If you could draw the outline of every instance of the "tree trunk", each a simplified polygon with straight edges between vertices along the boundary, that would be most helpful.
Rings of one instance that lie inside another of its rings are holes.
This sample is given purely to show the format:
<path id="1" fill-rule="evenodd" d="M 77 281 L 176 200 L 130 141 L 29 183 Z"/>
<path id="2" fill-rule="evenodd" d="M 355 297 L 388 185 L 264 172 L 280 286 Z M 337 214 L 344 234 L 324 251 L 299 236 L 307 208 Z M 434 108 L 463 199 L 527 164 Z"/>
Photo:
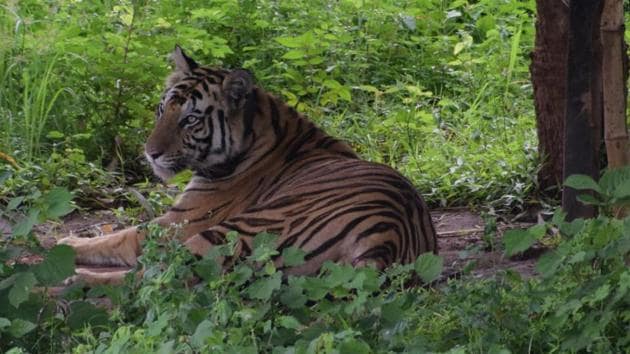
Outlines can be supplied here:
<path id="1" fill-rule="evenodd" d="M 602 110 L 601 46 L 599 25 L 602 11 L 602 0 L 572 0 L 570 4 L 569 17 L 569 39 L 567 69 L 567 92 L 565 126 L 564 155 L 564 178 L 574 174 L 585 174 L 597 179 L 599 175 L 599 148 L 601 132 Z M 563 190 L 562 205 L 569 220 L 580 217 L 593 217 L 596 212 L 595 207 L 577 202 L 578 191 L 568 187 Z"/>
<path id="2" fill-rule="evenodd" d="M 539 145 L 539 151 L 543 164 L 538 176 L 540 190 L 556 196 L 559 192 L 558 186 L 562 185 L 563 173 L 563 138 L 566 103 L 566 69 L 568 45 L 568 7 L 561 0 L 537 0 L 537 14 L 535 48 L 532 54 L 532 62 L 530 69 L 533 85 Z"/>
<path id="3" fill-rule="evenodd" d="M 628 133 L 626 123 L 626 95 L 625 84 L 627 77 L 627 55 L 624 45 L 624 23 L 623 0 L 605 0 L 601 23 L 601 37 L 603 49 L 603 65 L 602 69 L 603 85 L 603 98 L 605 129 L 605 141 L 609 168 L 616 168 L 628 165 L 630 162 Z"/>

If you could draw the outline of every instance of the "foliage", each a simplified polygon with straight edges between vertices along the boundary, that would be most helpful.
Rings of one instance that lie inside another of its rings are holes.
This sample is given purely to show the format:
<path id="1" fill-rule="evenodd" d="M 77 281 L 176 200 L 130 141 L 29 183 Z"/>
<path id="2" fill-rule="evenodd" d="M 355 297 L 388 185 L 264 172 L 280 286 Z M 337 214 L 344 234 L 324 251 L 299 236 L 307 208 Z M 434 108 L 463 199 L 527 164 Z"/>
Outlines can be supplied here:
<path id="1" fill-rule="evenodd" d="M 486 0 L 360 1 L 346 0 L 337 2 L 301 0 L 291 2 L 222 0 L 217 2 L 124 0 L 109 2 L 73 1 L 48 2 L 10 0 L 0 8 L 0 36 L 7 44 L 0 51 L 0 150 L 19 159 L 39 162 L 57 144 L 64 142 L 65 148 L 82 150 L 88 161 L 109 162 L 117 159 L 124 175 L 143 169 L 138 161 L 139 151 L 150 127 L 163 80 L 168 71 L 168 54 L 177 42 L 201 63 L 231 67 L 246 67 L 255 73 L 259 83 L 314 119 L 330 133 L 348 139 L 365 158 L 392 165 L 409 177 L 425 194 L 431 203 L 445 205 L 489 201 L 500 207 L 517 207 L 535 186 L 532 180 L 537 165 L 527 54 L 532 48 L 534 0 L 520 2 Z"/>
<path id="2" fill-rule="evenodd" d="M 0 337 L 5 344 L 1 346 L 4 350 L 13 345 L 31 347 L 35 342 L 37 346 L 44 347 L 50 344 L 54 349 L 54 343 L 42 334 L 63 324 L 63 318 L 58 316 L 54 300 L 49 298 L 46 288 L 57 284 L 74 274 L 74 252 L 70 247 L 61 245 L 44 252 L 34 239 L 27 239 L 34 225 L 44 220 L 60 218 L 74 209 L 71 203 L 72 196 L 65 188 L 54 188 L 47 193 L 13 198 L 9 203 L 7 212 L 11 212 L 22 204 L 28 206 L 26 216 L 14 226 L 11 239 L 3 239 L 0 251 Z M 32 260 L 40 257 L 44 258 L 34 265 Z M 21 262 L 15 263 L 19 258 Z"/>
<path id="3" fill-rule="evenodd" d="M 415 264 L 394 266 L 381 274 L 370 268 L 356 268 L 327 262 L 317 276 L 288 276 L 286 267 L 302 264 L 304 252 L 291 247 L 279 255 L 274 246 L 276 237 L 267 233 L 256 236 L 251 256 L 236 261 L 230 269 L 223 272 L 220 265 L 238 249 L 239 235 L 228 233 L 227 244 L 213 248 L 204 258 L 196 259 L 171 234 L 177 230 L 167 230 L 150 224 L 140 263 L 144 271 L 141 278 L 130 275 L 123 286 L 106 286 L 94 288 L 84 295 L 79 284 L 67 289 L 61 299 L 51 300 L 34 288 L 53 284 L 72 273 L 73 255 L 70 249 L 60 246 L 52 249 L 40 265 L 26 266 L 8 262 L 10 249 L 3 252 L 3 264 L 0 276 L 0 297 L 5 297 L 0 308 L 0 349 L 19 348 L 32 352 L 103 352 L 107 351 L 188 353 L 197 352 L 271 352 L 275 353 L 354 352 L 531 352 L 570 351 L 623 352 L 630 348 L 630 272 L 626 264 L 630 251 L 630 219 L 620 220 L 603 215 L 595 219 L 565 221 L 563 212 L 557 211 L 552 221 L 522 232 L 537 240 L 547 231 L 557 230 L 558 245 L 537 262 L 538 278 L 525 279 L 509 270 L 484 280 L 466 278 L 434 282 L 431 286 L 409 286 L 416 273 L 424 281 L 434 281 L 442 268 L 442 257 L 427 254 L 420 256 Z M 105 296 L 111 300 L 112 308 L 106 312 L 83 299 Z M 528 246 L 506 237 L 504 246 L 508 254 L 526 250 Z"/>

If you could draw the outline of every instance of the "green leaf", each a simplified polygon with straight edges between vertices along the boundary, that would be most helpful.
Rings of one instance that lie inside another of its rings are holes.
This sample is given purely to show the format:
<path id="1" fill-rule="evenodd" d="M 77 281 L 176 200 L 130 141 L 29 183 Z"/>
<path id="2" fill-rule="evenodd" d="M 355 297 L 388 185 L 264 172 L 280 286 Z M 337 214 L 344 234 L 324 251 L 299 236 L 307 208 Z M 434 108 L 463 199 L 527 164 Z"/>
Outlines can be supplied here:
<path id="1" fill-rule="evenodd" d="M 618 185 L 616 185 L 613 191 L 611 196 L 616 199 L 621 199 L 626 198 L 630 196 L 630 179 L 621 181 Z"/>
<path id="2" fill-rule="evenodd" d="M 594 181 L 592 177 L 585 175 L 578 174 L 569 176 L 565 181 L 563 185 L 573 188 L 577 190 L 583 190 L 590 189 L 595 191 L 601 194 L 601 189 L 599 185 Z"/>
<path id="3" fill-rule="evenodd" d="M 222 270 L 221 266 L 217 262 L 215 259 L 209 258 L 205 258 L 195 264 L 194 268 L 194 272 L 203 279 L 207 281 L 214 279 L 220 275 Z"/>
<path id="4" fill-rule="evenodd" d="M 536 224 L 538 225 L 531 226 L 528 230 L 528 231 L 534 238 L 539 239 L 540 239 L 545 236 L 547 230 L 547 226 L 544 224 Z"/>
<path id="5" fill-rule="evenodd" d="M 12 177 L 12 172 L 10 171 L 4 171 L 0 172 L 0 184 L 2 184 L 11 177 Z"/>
<path id="6" fill-rule="evenodd" d="M 67 319 L 67 323 L 70 328 L 74 330 L 79 330 L 87 326 L 94 327 L 101 327 L 109 325 L 109 316 L 107 312 L 104 308 L 100 308 L 86 301 L 74 301 L 70 307 L 70 313 Z"/>
<path id="7" fill-rule="evenodd" d="M 199 323 L 194 333 L 191 338 L 191 343 L 194 348 L 200 348 L 204 346 L 206 339 L 211 336 L 214 329 L 214 326 L 210 320 L 204 320 L 200 323 Z"/>
<path id="8" fill-rule="evenodd" d="M 307 300 L 306 294 L 304 295 L 302 286 L 304 282 L 304 278 L 289 277 L 288 284 L 288 288 L 284 289 L 283 290 L 280 295 L 280 300 L 283 304 L 292 309 L 297 309 L 303 307 Z"/>
<path id="9" fill-rule="evenodd" d="M 39 218 L 40 212 L 38 209 L 31 209 L 26 217 L 21 220 L 12 228 L 12 233 L 14 237 L 22 237 L 27 235 L 32 231 L 33 226 L 37 224 Z"/>
<path id="10" fill-rule="evenodd" d="M 353 267 L 349 265 L 344 265 L 336 263 L 330 261 L 326 261 L 322 267 L 322 271 L 328 272 L 325 278 L 323 278 L 325 285 L 330 289 L 339 286 L 348 282 L 353 279 L 355 275 L 357 270 Z"/>
<path id="11" fill-rule="evenodd" d="M 54 130 L 53 131 L 49 131 L 46 135 L 47 138 L 52 139 L 61 139 L 65 136 L 64 133 Z"/>
<path id="12" fill-rule="evenodd" d="M 295 330 L 299 329 L 303 327 L 302 325 L 295 317 L 291 316 L 281 316 L 276 319 L 276 322 L 278 326 L 290 329 L 295 329 Z"/>
<path id="13" fill-rule="evenodd" d="M 12 287 L 9 292 L 8 297 L 10 304 L 16 308 L 22 303 L 28 299 L 30 292 L 33 287 L 37 282 L 37 280 L 32 272 L 21 272 L 16 275 L 14 283 Z"/>
<path id="14" fill-rule="evenodd" d="M 569 222 L 564 222 L 559 225 L 559 229 L 561 233 L 567 236 L 573 236 L 583 230 L 585 224 L 585 220 L 581 218 L 579 218 Z"/>
<path id="15" fill-rule="evenodd" d="M 590 205 L 602 205 L 605 204 L 600 201 L 600 200 L 593 196 L 588 194 L 582 194 L 577 196 L 577 200 L 585 204 Z"/>
<path id="16" fill-rule="evenodd" d="M 182 191 L 185 186 L 191 179 L 193 175 L 193 173 L 190 169 L 186 169 L 176 174 L 168 180 L 167 184 L 172 184 L 177 186 Z"/>
<path id="17" fill-rule="evenodd" d="M 44 285 L 55 285 L 74 274 L 75 268 L 75 251 L 70 246 L 64 245 L 56 245 L 47 253 L 44 261 L 34 267 L 34 270 L 38 280 Z"/>
<path id="18" fill-rule="evenodd" d="M 513 229 L 505 232 L 504 238 L 503 239 L 505 247 L 505 252 L 508 257 L 520 252 L 527 250 L 536 241 L 536 237 L 530 232 L 526 230 L 517 229 Z"/>
<path id="19" fill-rule="evenodd" d="M 12 320 L 11 325 L 8 329 L 9 334 L 15 338 L 19 338 L 30 332 L 37 327 L 35 324 L 29 321 L 23 320 L 18 318 Z"/>
<path id="20" fill-rule="evenodd" d="M 346 354 L 362 354 L 371 352 L 370 346 L 363 341 L 357 338 L 349 338 L 342 343 L 340 347 L 339 353 Z"/>
<path id="21" fill-rule="evenodd" d="M 265 300 L 269 300 L 274 290 L 280 289 L 281 283 L 281 272 L 277 272 L 268 277 L 262 278 L 257 280 L 245 290 L 248 297 L 252 299 Z"/>
<path id="22" fill-rule="evenodd" d="M 273 256 L 280 254 L 276 249 L 276 244 L 277 236 L 269 233 L 264 232 L 256 235 L 253 241 L 253 251 L 250 257 L 255 261 L 260 262 L 268 260 Z"/>
<path id="23" fill-rule="evenodd" d="M 253 273 L 253 270 L 248 266 L 244 264 L 240 264 L 235 267 L 235 268 L 231 275 L 233 276 L 233 282 L 235 286 L 239 286 L 250 280 L 251 277 Z"/>
<path id="24" fill-rule="evenodd" d="M 622 184 L 626 181 L 630 180 L 630 166 L 619 168 L 606 170 L 600 179 L 599 184 L 603 192 L 609 196 L 614 196 L 616 189 Z"/>
<path id="25" fill-rule="evenodd" d="M 157 354 L 169 354 L 177 352 L 174 350 L 175 345 L 175 341 L 174 340 L 170 340 L 166 342 L 164 342 L 162 343 L 159 348 L 157 352 Z"/>
<path id="26" fill-rule="evenodd" d="M 18 274 L 14 274 L 7 278 L 0 281 L 0 290 L 6 289 L 7 288 L 14 284 L 17 277 L 19 273 Z"/>
<path id="27" fill-rule="evenodd" d="M 536 270 L 545 277 L 551 276 L 555 273 L 562 262 L 564 258 L 554 250 L 546 253 L 542 256 L 541 256 L 536 265 Z"/>
<path id="28" fill-rule="evenodd" d="M 415 263 L 414 268 L 424 283 L 429 283 L 433 281 L 438 278 L 442 271 L 443 265 L 443 259 L 442 257 L 429 252 L 423 254 L 419 256 Z"/>
<path id="29" fill-rule="evenodd" d="M 300 37 L 279 37 L 274 39 L 282 45 L 289 48 L 298 48 L 303 46 L 303 42 Z"/>
<path id="30" fill-rule="evenodd" d="M 9 327 L 11 325 L 11 321 L 6 318 L 2 317 L 0 317 L 0 332 L 3 332 L 5 328 Z"/>
<path id="31" fill-rule="evenodd" d="M 289 247 L 284 249 L 282 253 L 283 265 L 290 267 L 298 266 L 304 264 L 304 259 L 306 252 L 300 248 L 294 247 Z"/>
<path id="32" fill-rule="evenodd" d="M 23 196 L 19 196 L 19 197 L 12 198 L 7 205 L 6 210 L 13 210 L 17 208 L 24 200 L 25 199 Z"/>
<path id="33" fill-rule="evenodd" d="M 71 202 L 73 197 L 73 195 L 66 188 L 56 187 L 44 195 L 43 199 L 46 210 L 45 214 L 47 218 L 51 218 L 55 219 L 65 215 L 69 213 L 75 209 Z"/>
<path id="34" fill-rule="evenodd" d="M 306 53 L 305 53 L 301 50 L 298 49 L 294 50 L 290 50 L 284 54 L 281 58 L 285 59 L 294 60 L 298 59 L 302 59 L 306 57 Z"/>

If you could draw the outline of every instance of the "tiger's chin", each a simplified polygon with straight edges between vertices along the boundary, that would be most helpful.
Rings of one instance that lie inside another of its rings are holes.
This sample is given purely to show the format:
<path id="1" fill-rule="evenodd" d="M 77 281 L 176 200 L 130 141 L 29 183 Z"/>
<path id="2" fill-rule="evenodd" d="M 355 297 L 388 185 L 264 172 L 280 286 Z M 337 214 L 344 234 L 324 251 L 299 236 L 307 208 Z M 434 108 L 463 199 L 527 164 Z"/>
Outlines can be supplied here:
<path id="1" fill-rule="evenodd" d="M 163 167 L 160 166 L 156 164 L 151 164 L 152 169 L 154 174 L 158 177 L 163 181 L 165 182 L 167 181 L 175 175 L 177 171 Z"/>

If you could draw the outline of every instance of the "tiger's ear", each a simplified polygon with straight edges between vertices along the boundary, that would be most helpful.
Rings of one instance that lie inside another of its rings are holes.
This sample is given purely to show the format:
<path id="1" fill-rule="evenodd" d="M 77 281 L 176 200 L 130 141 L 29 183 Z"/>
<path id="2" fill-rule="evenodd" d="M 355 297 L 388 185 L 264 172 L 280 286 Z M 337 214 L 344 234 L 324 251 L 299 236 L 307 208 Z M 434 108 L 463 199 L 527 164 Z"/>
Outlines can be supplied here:
<path id="1" fill-rule="evenodd" d="M 190 73 L 199 66 L 194 60 L 186 55 L 183 50 L 179 45 L 176 45 L 171 57 L 175 64 L 176 70 L 181 72 Z"/>
<path id="2" fill-rule="evenodd" d="M 247 97 L 252 91 L 254 87 L 254 77 L 249 71 L 242 69 L 237 69 L 230 72 L 223 81 L 222 88 L 229 107 L 234 110 L 240 110 L 244 107 Z"/>

